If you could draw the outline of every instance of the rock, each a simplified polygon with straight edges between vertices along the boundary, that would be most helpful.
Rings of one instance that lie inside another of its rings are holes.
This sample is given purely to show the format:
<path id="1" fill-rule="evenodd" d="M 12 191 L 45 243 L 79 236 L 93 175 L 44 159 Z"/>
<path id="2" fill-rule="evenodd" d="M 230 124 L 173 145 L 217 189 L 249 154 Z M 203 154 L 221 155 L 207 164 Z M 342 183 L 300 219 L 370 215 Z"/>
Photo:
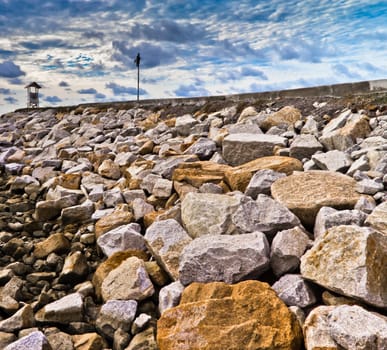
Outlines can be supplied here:
<path id="1" fill-rule="evenodd" d="M 355 305 L 353 306 L 343 305 L 335 308 L 329 312 L 328 317 L 329 332 L 334 341 L 340 346 L 346 349 L 357 349 L 362 350 L 370 349 L 381 350 L 387 348 L 387 318 L 381 315 L 367 311 L 361 307 Z"/>
<path id="2" fill-rule="evenodd" d="M 131 329 L 131 334 L 135 335 L 136 334 L 140 333 L 142 331 L 146 328 L 147 328 L 152 318 L 150 315 L 143 313 L 142 313 L 133 321 Z"/>
<path id="3" fill-rule="evenodd" d="M 360 196 L 355 190 L 356 184 L 355 180 L 345 175 L 338 173 L 323 171 L 309 171 L 305 172 L 299 172 L 284 178 L 277 180 L 271 187 L 272 196 L 278 201 L 288 208 L 308 227 L 313 227 L 316 216 L 321 207 L 326 206 L 332 207 L 338 209 L 352 209 L 358 200 Z"/>
<path id="4" fill-rule="evenodd" d="M 43 258 L 47 256 L 52 253 L 59 253 L 59 254 L 67 252 L 70 248 L 70 243 L 65 236 L 61 233 L 56 233 L 51 235 L 44 241 L 40 242 L 35 245 L 34 254 L 36 258 Z"/>
<path id="5" fill-rule="evenodd" d="M 188 162 L 195 162 L 199 160 L 197 156 L 195 155 L 180 155 L 178 156 L 173 156 L 169 157 L 165 160 L 156 164 L 152 170 L 155 173 L 160 175 L 164 178 L 170 180 L 172 179 L 172 175 L 174 171 L 180 164 Z"/>
<path id="6" fill-rule="evenodd" d="M 383 308 L 387 308 L 387 276 L 384 272 L 387 258 L 387 236 L 380 233 L 369 228 L 347 225 L 332 227 L 327 231 L 301 259 L 301 273 L 303 277 L 323 286 L 328 289 L 343 295 L 359 299 L 369 304 Z"/>
<path id="7" fill-rule="evenodd" d="M 119 226 L 105 233 L 97 239 L 97 244 L 101 249 L 104 254 L 108 257 L 117 252 L 122 251 L 129 250 L 133 250 L 146 251 L 146 247 L 144 238 L 141 234 L 141 228 L 139 224 L 134 223 L 130 223 L 130 224 Z"/>
<path id="8" fill-rule="evenodd" d="M 8 345 L 16 341 L 17 340 L 16 336 L 12 333 L 0 332 L 0 347 L 1 349 L 5 349 L 7 345 Z"/>
<path id="9" fill-rule="evenodd" d="M 246 188 L 248 185 L 253 175 L 259 170 L 268 169 L 288 175 L 292 174 L 294 170 L 295 171 L 299 171 L 303 170 L 303 166 L 301 162 L 294 158 L 278 156 L 272 156 L 266 157 L 259 158 L 239 166 L 230 169 L 226 169 L 225 174 L 225 180 L 232 190 L 237 191 L 245 192 Z"/>
<path id="10" fill-rule="evenodd" d="M 231 134 L 224 138 L 223 143 L 222 154 L 227 163 L 233 166 L 240 165 L 261 157 L 270 156 L 274 155 L 274 147 L 278 146 L 281 147 L 286 147 L 287 143 L 286 139 L 282 137 L 274 135 L 258 134 Z"/>
<path id="11" fill-rule="evenodd" d="M 76 350 L 98 350 L 107 348 L 108 346 L 107 342 L 99 335 L 96 333 L 83 333 L 85 334 L 75 335 L 73 337 L 74 346 Z"/>
<path id="12" fill-rule="evenodd" d="M 186 154 L 194 154 L 198 156 L 200 160 L 207 160 L 211 158 L 211 157 L 215 152 L 217 148 L 216 144 L 213 140 L 206 138 L 201 137 L 184 152 Z"/>
<path id="13" fill-rule="evenodd" d="M 0 310 L 11 314 L 15 312 L 19 309 L 19 304 L 18 302 L 21 298 L 21 290 L 24 285 L 24 281 L 18 277 L 14 276 L 6 283 L 4 287 L 0 288 Z"/>
<path id="14" fill-rule="evenodd" d="M 276 276 L 280 276 L 288 272 L 292 272 L 298 269 L 300 264 L 300 257 L 304 254 L 308 247 L 312 245 L 312 242 L 304 230 L 299 227 L 294 227 L 294 228 L 278 232 L 275 236 L 271 244 L 270 265 L 272 270 Z"/>
<path id="15" fill-rule="evenodd" d="M 331 306 L 318 306 L 312 310 L 306 319 L 303 327 L 304 335 L 305 346 L 306 350 L 341 350 L 337 343 L 333 339 L 330 334 L 330 331 L 328 323 L 328 313 L 335 308 Z"/>
<path id="16" fill-rule="evenodd" d="M 260 123 L 260 127 L 265 130 L 267 130 L 274 126 L 278 126 L 282 125 L 289 126 L 294 126 L 295 123 L 300 120 L 302 116 L 301 111 L 296 108 L 292 106 L 286 106 L 278 111 L 270 114 Z"/>
<path id="17" fill-rule="evenodd" d="M 104 191 L 103 194 L 102 199 L 103 197 L 103 204 L 104 202 L 106 208 L 115 207 L 124 202 L 124 199 L 120 189 L 116 188 L 113 189 Z"/>
<path id="18" fill-rule="evenodd" d="M 334 172 L 346 172 L 349 168 L 351 166 L 352 162 L 351 158 L 345 153 L 341 151 L 336 150 L 332 150 L 325 153 L 319 153 L 312 155 L 312 159 L 317 166 L 322 170 L 326 170 Z"/>
<path id="19" fill-rule="evenodd" d="M 159 198 L 168 198 L 171 196 L 172 192 L 173 182 L 167 179 L 157 179 L 152 190 L 152 194 L 155 196 Z"/>
<path id="20" fill-rule="evenodd" d="M 160 290 L 159 297 L 159 302 L 158 307 L 160 314 L 161 314 L 168 309 L 169 309 L 178 305 L 180 301 L 184 288 L 180 281 L 176 281 L 164 287 Z"/>
<path id="21" fill-rule="evenodd" d="M 363 155 L 357 159 L 353 162 L 352 163 L 346 173 L 348 176 L 352 176 L 358 171 L 366 171 L 370 170 L 369 162 L 367 156 L 365 155 Z"/>
<path id="22" fill-rule="evenodd" d="M 7 332 L 11 333 L 20 330 L 20 329 L 33 327 L 35 325 L 35 321 L 32 308 L 27 304 L 10 317 L 1 321 L 0 322 L 0 332 Z"/>
<path id="23" fill-rule="evenodd" d="M 276 295 L 274 291 L 266 284 L 258 281 L 246 281 L 234 285 L 230 285 L 220 282 L 206 283 L 208 284 L 193 283 L 185 289 L 179 306 L 166 310 L 158 321 L 158 327 L 157 340 L 160 350 L 172 349 L 177 350 L 190 348 L 203 350 L 212 349 L 238 349 L 242 348 L 247 350 L 258 349 L 300 349 L 302 341 L 302 334 L 298 322 L 285 305 Z M 217 331 L 213 332 L 215 326 Z"/>
<path id="24" fill-rule="evenodd" d="M 356 189 L 359 193 L 371 195 L 375 195 L 377 192 L 382 191 L 384 190 L 384 186 L 382 182 L 374 181 L 376 180 L 367 179 L 363 179 L 359 181 L 358 181 L 356 185 Z"/>
<path id="25" fill-rule="evenodd" d="M 136 314 L 137 308 L 137 302 L 133 300 L 108 300 L 102 307 L 96 321 L 96 326 L 100 333 L 106 336 L 111 339 L 113 339 L 115 331 L 120 328 L 124 331 L 129 332 L 131 326 Z"/>
<path id="26" fill-rule="evenodd" d="M 221 236 L 216 236 L 206 235 L 195 239 L 185 247 L 180 258 L 179 270 L 180 280 L 183 285 L 187 285 L 193 282 L 198 282 L 207 283 L 216 281 L 230 283 L 236 283 L 248 279 L 255 279 L 269 268 L 269 245 L 264 234 L 260 232 L 253 232 L 255 233 L 232 236 L 227 235 Z"/>
<path id="27" fill-rule="evenodd" d="M 155 330 L 151 327 L 148 328 L 148 329 L 142 332 L 135 335 L 131 341 L 128 347 L 125 348 L 125 350 L 135 350 L 139 349 L 154 350 L 158 350 L 158 347 L 156 341 Z"/>
<path id="28" fill-rule="evenodd" d="M 156 221 L 147 229 L 144 237 L 153 256 L 173 280 L 179 279 L 179 259 L 184 247 L 190 243 L 192 239 L 178 222 L 172 219 L 168 219 L 161 221 Z"/>
<path id="29" fill-rule="evenodd" d="M 89 265 L 88 267 L 87 259 L 83 253 L 79 251 L 75 251 L 67 256 L 65 260 L 64 265 L 59 277 L 59 283 L 66 283 L 75 284 L 82 281 L 87 275 L 89 271 Z"/>
<path id="30" fill-rule="evenodd" d="M 366 224 L 379 231 L 385 235 L 387 235 L 387 202 L 383 202 L 374 208 L 374 209 L 365 221 Z"/>
<path id="31" fill-rule="evenodd" d="M 52 348 L 56 350 L 74 350 L 74 348 L 72 338 L 69 334 L 62 332 L 58 329 L 54 327 L 45 330 L 45 334 Z"/>
<path id="32" fill-rule="evenodd" d="M 196 238 L 206 234 L 216 235 L 223 234 L 231 234 L 235 228 L 231 225 L 230 225 L 232 213 L 236 210 L 239 204 L 239 199 L 233 196 L 207 193 L 188 193 L 182 202 L 181 215 L 183 223 L 188 233 L 192 238 Z"/>
<path id="33" fill-rule="evenodd" d="M 154 207 L 143 199 L 141 198 L 136 198 L 131 202 L 133 210 L 134 218 L 137 221 L 141 219 L 146 215 L 154 211 Z"/>
<path id="34" fill-rule="evenodd" d="M 272 184 L 278 179 L 286 176 L 285 174 L 268 169 L 263 169 L 265 170 L 260 170 L 255 173 L 251 179 L 245 190 L 245 194 L 255 199 L 257 198 L 258 194 L 263 194 L 270 195 L 271 193 L 270 189 Z"/>
<path id="35" fill-rule="evenodd" d="M 6 350 L 53 350 L 48 341 L 48 340 L 44 334 L 40 331 L 35 331 L 10 344 L 3 349 Z"/>
<path id="36" fill-rule="evenodd" d="M 312 289 L 308 283 L 300 275 L 296 274 L 288 274 L 283 276 L 277 281 L 272 285 L 273 290 L 276 292 L 280 299 L 284 301 L 286 305 L 291 306 L 297 306 L 301 308 L 308 307 L 316 303 L 317 299 Z"/>
<path id="37" fill-rule="evenodd" d="M 103 234 L 117 227 L 131 223 L 133 220 L 133 214 L 128 211 L 122 210 L 115 210 L 114 212 L 103 217 L 96 222 L 95 227 L 95 234 L 97 239 Z"/>
<path id="38" fill-rule="evenodd" d="M 366 221 L 367 216 L 366 214 L 357 210 L 338 210 L 328 207 L 322 207 L 317 214 L 314 229 L 314 237 L 316 238 L 320 237 L 330 228 L 335 226 L 346 225 L 352 225 L 363 226 L 365 219 Z"/>
<path id="39" fill-rule="evenodd" d="M 191 128 L 199 122 L 191 116 L 193 115 L 187 114 L 176 118 L 175 127 L 179 135 L 185 136 L 189 136 Z"/>
<path id="40" fill-rule="evenodd" d="M 119 166 L 114 161 L 110 159 L 105 159 L 98 168 L 98 174 L 109 179 L 111 179 L 116 180 L 120 178 L 121 174 Z"/>
<path id="41" fill-rule="evenodd" d="M 83 223 L 89 221 L 95 209 L 94 207 L 94 203 L 92 201 L 88 200 L 83 203 L 83 204 L 75 206 L 62 209 L 61 216 L 63 225 L 64 224 L 65 225 L 73 223 Z"/>
<path id="42" fill-rule="evenodd" d="M 160 287 L 164 286 L 170 282 L 170 277 L 163 268 L 162 269 L 156 261 L 145 261 L 145 267 L 148 274 L 151 280 L 154 285 Z"/>
<path id="43" fill-rule="evenodd" d="M 65 324 L 72 322 L 83 321 L 83 296 L 79 293 L 73 293 L 67 295 L 64 297 L 47 305 L 41 309 L 36 313 L 35 318 L 38 322 L 42 322 L 46 323 L 51 322 Z"/>
<path id="44" fill-rule="evenodd" d="M 140 301 L 146 299 L 154 294 L 154 288 L 146 271 L 144 261 L 134 257 L 130 257 L 123 262 L 106 276 L 102 284 L 101 289 L 102 298 L 105 302 L 108 300 L 135 300 Z"/>

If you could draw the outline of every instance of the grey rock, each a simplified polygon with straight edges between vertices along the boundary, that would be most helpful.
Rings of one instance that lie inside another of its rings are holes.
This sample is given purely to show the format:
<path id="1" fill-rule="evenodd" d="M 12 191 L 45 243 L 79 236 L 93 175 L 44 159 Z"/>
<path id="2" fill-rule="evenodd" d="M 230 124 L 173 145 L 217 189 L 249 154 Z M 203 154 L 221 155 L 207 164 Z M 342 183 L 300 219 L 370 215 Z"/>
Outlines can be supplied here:
<path id="1" fill-rule="evenodd" d="M 45 322 L 43 323 L 53 322 L 62 324 L 66 324 L 70 322 L 75 322 L 83 320 L 83 296 L 79 293 L 72 293 L 62 298 L 47 305 L 41 309 L 36 313 L 35 318 L 38 322 Z"/>
<path id="2" fill-rule="evenodd" d="M 346 225 L 352 225 L 363 226 L 363 225 L 368 215 L 358 210 L 337 210 L 333 208 L 329 207 L 322 207 L 319 211 L 316 217 L 314 229 L 314 237 L 316 238 L 320 237 L 330 228 L 335 226 Z"/>
<path id="3" fill-rule="evenodd" d="M 165 310 L 166 310 L 173 307 L 178 305 L 179 304 L 184 287 L 179 280 L 174 282 L 162 288 L 159 293 L 159 298 L 158 309 L 161 315 Z"/>
<path id="4" fill-rule="evenodd" d="M 144 237 L 147 243 L 147 245 L 153 256 L 173 280 L 177 280 L 179 277 L 178 267 L 179 269 L 179 259 L 184 247 L 190 243 L 192 239 L 180 224 L 175 219 L 166 219 L 168 220 L 157 221 L 148 227 Z"/>
<path id="5" fill-rule="evenodd" d="M 148 328 L 148 326 L 152 318 L 150 315 L 143 313 L 142 312 L 139 316 L 138 315 L 134 321 L 133 321 L 131 329 L 131 334 L 134 335 L 139 333 L 145 329 L 146 328 Z"/>
<path id="6" fill-rule="evenodd" d="M 103 196 L 103 201 L 105 205 L 106 208 L 113 208 L 120 204 L 124 202 L 124 198 L 121 192 L 118 188 L 113 189 L 104 191 Z"/>
<path id="7" fill-rule="evenodd" d="M 10 344 L 3 349 L 6 350 L 53 350 L 48 341 L 48 340 L 44 334 L 40 331 L 35 331 L 20 339 Z"/>
<path id="8" fill-rule="evenodd" d="M 169 198 L 171 195 L 173 186 L 173 182 L 167 179 L 157 179 L 155 183 L 151 192 L 153 195 L 159 198 Z"/>
<path id="9" fill-rule="evenodd" d="M 181 255 L 179 267 L 180 280 L 183 285 L 187 285 L 193 282 L 199 282 L 204 283 L 216 281 L 222 281 L 228 283 L 235 283 L 247 279 L 256 278 L 269 268 L 269 245 L 264 234 L 260 232 L 232 236 L 228 235 L 214 236 L 208 235 L 197 238 L 185 247 Z"/>
<path id="10" fill-rule="evenodd" d="M 299 268 L 301 256 L 304 254 L 308 247 L 312 245 L 312 242 L 304 230 L 299 227 L 295 227 L 290 229 L 278 232 L 273 239 L 271 247 L 270 260 L 270 264 L 273 271 L 276 276 L 280 276 L 288 272 L 292 272 Z"/>
<path id="11" fill-rule="evenodd" d="M 186 154 L 194 154 L 198 156 L 200 160 L 206 160 L 210 159 L 212 155 L 213 155 L 217 148 L 216 144 L 213 140 L 206 138 L 201 137 L 184 152 Z"/>
<path id="12" fill-rule="evenodd" d="M 71 207 L 65 208 L 62 210 L 61 215 L 62 221 L 64 225 L 70 224 L 71 223 L 75 223 L 86 222 L 91 219 L 91 217 L 95 209 L 94 207 L 94 203 L 92 201 L 88 200 L 83 203 L 83 204 Z"/>
<path id="13" fill-rule="evenodd" d="M 382 182 L 380 180 L 380 182 L 370 179 L 364 179 L 362 180 L 357 182 L 356 186 L 356 190 L 360 193 L 364 194 L 373 195 L 380 191 L 384 191 L 384 186 Z"/>
<path id="14" fill-rule="evenodd" d="M 96 326 L 99 331 L 104 335 L 111 339 L 114 337 L 114 333 L 117 329 L 121 329 L 127 332 L 131 330 L 132 323 L 135 318 L 137 310 L 137 302 L 134 300 L 108 300 L 102 307 L 96 321 Z"/>
<path id="15" fill-rule="evenodd" d="M 158 350 L 158 346 L 156 340 L 156 331 L 152 328 L 154 327 L 149 327 L 148 329 L 140 333 L 136 334 L 130 342 L 129 346 L 124 350 L 135 350 L 139 349 L 154 350 Z"/>
<path id="16" fill-rule="evenodd" d="M 308 134 L 303 134 L 296 136 L 290 146 L 290 156 L 297 159 L 302 160 L 306 158 L 310 159 L 316 152 L 323 150 L 323 146 L 317 139 L 314 135 Z"/>
<path id="17" fill-rule="evenodd" d="M 153 206 L 145 201 L 143 198 L 135 198 L 131 203 L 135 220 L 137 221 L 142 218 L 147 214 L 154 211 L 155 210 Z"/>
<path id="18" fill-rule="evenodd" d="M 361 211 L 367 214 L 370 214 L 376 206 L 376 202 L 375 201 L 372 197 L 368 196 L 361 196 L 357 202 L 354 207 L 354 209 Z"/>
<path id="19" fill-rule="evenodd" d="M 313 135 L 317 137 L 319 133 L 319 128 L 318 123 L 313 116 L 307 116 L 305 122 L 301 130 L 301 134 L 309 134 Z"/>
<path id="20" fill-rule="evenodd" d="M 350 167 L 347 171 L 346 174 L 350 176 L 352 176 L 358 171 L 368 171 L 370 168 L 368 159 L 366 155 L 362 155 L 352 163 Z"/>
<path id="21" fill-rule="evenodd" d="M 334 341 L 345 349 L 368 350 L 372 349 L 377 350 L 383 350 L 387 348 L 387 317 L 367 311 L 361 307 L 356 305 L 351 306 L 347 305 L 343 305 L 335 308 L 329 312 L 328 316 L 329 332 Z"/>
<path id="22" fill-rule="evenodd" d="M 242 123 L 244 124 L 238 123 L 236 124 L 232 124 L 227 127 L 229 134 L 252 133 L 250 134 L 262 134 L 263 132 L 259 127 L 257 124 L 247 123 Z"/>
<path id="23" fill-rule="evenodd" d="M 96 184 L 96 185 L 92 187 L 88 197 L 92 202 L 97 202 L 103 199 L 104 195 L 104 185 L 102 184 Z"/>
<path id="24" fill-rule="evenodd" d="M 123 195 L 126 203 L 130 204 L 133 201 L 138 198 L 141 199 L 145 200 L 146 198 L 146 196 L 143 190 L 142 189 L 139 189 L 135 190 L 127 190 L 123 191 Z"/>
<path id="25" fill-rule="evenodd" d="M 141 234 L 141 228 L 139 224 L 131 223 L 126 225 L 122 225 L 107 232 L 100 236 L 97 240 L 97 244 L 101 249 L 104 254 L 109 257 L 110 256 L 117 252 L 122 251 L 129 250 L 127 249 L 145 251 L 147 250 L 144 238 Z"/>
<path id="26" fill-rule="evenodd" d="M 315 163 L 321 170 L 325 170 L 339 172 L 344 172 L 351 166 L 352 162 L 351 158 L 345 153 L 337 150 L 333 150 L 325 153 L 319 153 L 312 156 L 312 158 Z"/>
<path id="27" fill-rule="evenodd" d="M 35 321 L 32 308 L 29 304 L 27 304 L 10 317 L 4 320 L 0 321 L 0 332 L 7 332 L 11 333 L 19 330 L 23 328 L 29 328 L 35 326 Z"/>
<path id="28" fill-rule="evenodd" d="M 278 146 L 281 147 L 286 147 L 287 143 L 286 138 L 274 135 L 260 134 L 248 134 L 231 134 L 224 138 L 223 143 L 223 157 L 229 165 L 235 166 L 240 165 L 260 157 L 269 156 L 274 155 L 274 147 Z"/>
<path id="29" fill-rule="evenodd" d="M 198 157 L 195 155 L 183 155 L 179 156 L 175 156 L 169 157 L 166 159 L 162 161 L 157 162 L 155 166 L 152 170 L 152 172 L 160 175 L 164 178 L 165 178 L 171 181 L 173 172 L 181 163 L 188 162 L 193 162 L 198 161 Z"/>
<path id="30" fill-rule="evenodd" d="M 264 169 L 258 171 L 254 174 L 245 190 L 245 194 L 255 199 L 257 198 L 258 194 L 263 194 L 270 195 L 270 189 L 272 184 L 278 179 L 287 176 L 283 173 L 280 173 L 269 169 Z"/>
<path id="31" fill-rule="evenodd" d="M 301 275 L 293 274 L 288 274 L 283 276 L 271 286 L 276 292 L 280 299 L 284 301 L 286 305 L 291 306 L 297 306 L 301 308 L 308 307 L 316 303 L 317 299 L 312 289 L 308 283 L 303 279 Z"/>
<path id="32" fill-rule="evenodd" d="M 151 173 L 149 174 L 143 178 L 140 186 L 141 188 L 142 189 L 146 191 L 150 194 L 153 192 L 153 189 L 157 181 L 157 180 L 162 179 L 160 175 L 156 175 L 156 174 Z"/>
<path id="33" fill-rule="evenodd" d="M 223 188 L 219 185 L 212 183 L 203 183 L 199 188 L 199 192 L 201 193 L 205 193 L 222 194 L 223 192 Z"/>
<path id="34" fill-rule="evenodd" d="M 175 127 L 179 135 L 185 136 L 189 136 L 191 128 L 199 122 L 191 116 L 193 115 L 187 114 L 176 118 Z"/>

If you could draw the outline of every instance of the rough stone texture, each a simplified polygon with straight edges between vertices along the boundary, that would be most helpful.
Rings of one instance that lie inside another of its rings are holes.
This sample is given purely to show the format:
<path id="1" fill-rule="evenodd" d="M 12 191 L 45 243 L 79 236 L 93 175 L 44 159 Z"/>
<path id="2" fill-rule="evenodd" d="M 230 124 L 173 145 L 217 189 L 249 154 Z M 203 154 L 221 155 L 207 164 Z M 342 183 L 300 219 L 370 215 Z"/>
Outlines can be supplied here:
<path id="1" fill-rule="evenodd" d="M 72 293 L 58 300 L 47 305 L 38 311 L 35 316 L 35 319 L 40 322 L 52 322 L 56 323 L 65 324 L 72 322 L 83 321 L 83 296 L 79 293 Z"/>
<path id="2" fill-rule="evenodd" d="M 287 143 L 286 139 L 282 137 L 274 135 L 258 134 L 246 134 L 232 134 L 227 136 L 223 141 L 223 152 L 222 154 L 227 163 L 233 166 L 237 166 L 253 160 L 257 158 L 274 155 L 274 147 L 276 146 L 285 147 Z"/>
<path id="3" fill-rule="evenodd" d="M 184 247 L 190 243 L 192 239 L 178 222 L 173 219 L 169 219 L 155 222 L 147 229 L 144 237 L 153 256 L 169 275 L 174 280 L 179 279 L 179 259 Z"/>
<path id="4" fill-rule="evenodd" d="M 85 279 L 89 271 L 89 267 L 87 263 L 87 259 L 83 253 L 79 251 L 75 251 L 67 256 L 64 263 L 61 273 L 59 277 L 59 283 L 73 283 L 80 282 Z"/>
<path id="5" fill-rule="evenodd" d="M 123 262 L 106 276 L 101 287 L 101 293 L 104 301 L 111 300 L 129 300 L 133 299 L 138 301 L 146 299 L 154 294 L 154 287 L 147 274 L 144 262 L 136 257 L 130 257 Z"/>
<path id="6" fill-rule="evenodd" d="M 66 333 L 62 332 L 57 328 L 55 327 L 50 327 L 52 328 L 45 329 L 45 334 L 52 348 L 56 350 L 74 350 L 74 344 L 73 346 L 72 336 Z"/>
<path id="7" fill-rule="evenodd" d="M 383 308 L 387 308 L 387 276 L 385 273 L 385 269 L 387 262 L 387 236 L 367 228 L 362 228 L 357 226 L 345 225 L 334 227 L 328 230 L 301 259 L 301 272 L 304 278 L 311 280 L 337 293 L 362 300 L 367 303 Z"/>
<path id="8" fill-rule="evenodd" d="M 264 130 L 268 130 L 272 127 L 277 126 L 292 126 L 301 119 L 302 115 L 300 110 L 292 106 L 285 106 L 278 111 L 270 114 L 259 124 Z"/>
<path id="9" fill-rule="evenodd" d="M 121 210 L 117 210 L 112 213 L 103 217 L 96 222 L 95 227 L 95 232 L 97 240 L 102 234 L 103 234 L 119 226 L 128 224 L 132 222 L 133 220 L 133 214 L 128 211 Z"/>
<path id="10" fill-rule="evenodd" d="M 312 159 L 317 166 L 322 170 L 337 172 L 344 172 L 350 168 L 352 161 L 349 155 L 341 151 L 333 150 L 328 152 L 315 154 L 312 157 Z"/>
<path id="11" fill-rule="evenodd" d="M 142 332 L 135 335 L 131 341 L 128 347 L 125 348 L 125 350 L 138 350 L 142 349 L 151 350 L 159 350 L 158 346 L 157 345 L 154 328 L 151 327 L 146 330 Z"/>
<path id="12" fill-rule="evenodd" d="M 355 191 L 356 181 L 349 177 L 338 173 L 323 171 L 309 171 L 307 172 L 298 172 L 285 178 L 277 180 L 271 187 L 272 195 L 275 199 L 287 207 L 301 220 L 303 224 L 309 227 L 313 227 L 316 216 L 321 207 L 326 206 L 332 207 L 338 209 L 352 209 L 361 195 Z"/>
<path id="13" fill-rule="evenodd" d="M 94 203 L 92 201 L 88 200 L 83 203 L 83 204 L 75 206 L 62 209 L 61 216 L 63 224 L 65 225 L 78 222 L 86 222 L 91 219 L 91 217 L 95 209 L 94 207 Z"/>
<path id="14" fill-rule="evenodd" d="M 363 226 L 365 219 L 366 221 L 367 215 L 359 210 L 341 210 L 339 211 L 333 208 L 327 207 L 322 207 L 319 211 L 316 217 L 314 229 L 314 237 L 317 238 L 321 236 L 330 228 L 335 226 L 346 225 L 352 225 Z"/>
<path id="15" fill-rule="evenodd" d="M 121 174 L 119 167 L 114 161 L 110 159 L 105 159 L 102 163 L 98 168 L 98 173 L 102 176 L 106 177 L 107 178 L 116 180 L 120 178 Z"/>
<path id="16" fill-rule="evenodd" d="M 272 286 L 273 290 L 275 290 L 280 299 L 284 301 L 288 306 L 297 306 L 303 308 L 310 306 L 316 303 L 317 299 L 312 289 L 308 283 L 303 279 L 301 275 L 295 274 L 288 274 L 283 276 L 276 282 Z"/>
<path id="17" fill-rule="evenodd" d="M 306 158 L 310 159 L 316 152 L 323 150 L 323 146 L 317 139 L 314 135 L 308 134 L 302 134 L 297 136 L 296 136 L 290 146 L 289 152 L 290 156 L 297 159 L 302 160 Z"/>
<path id="18" fill-rule="evenodd" d="M 263 169 L 265 170 L 260 170 L 255 173 L 251 179 L 245 190 L 245 194 L 255 199 L 257 198 L 258 194 L 263 194 L 270 195 L 271 193 L 270 189 L 272 184 L 278 179 L 286 176 L 285 174 L 268 169 Z"/>
<path id="19" fill-rule="evenodd" d="M 165 310 L 176 306 L 179 304 L 184 287 L 181 283 L 180 281 L 176 281 L 162 288 L 159 293 L 159 303 L 158 308 L 161 315 Z"/>
<path id="20" fill-rule="evenodd" d="M 74 346 L 76 350 L 99 350 L 107 348 L 108 346 L 107 342 L 99 335 L 96 333 L 83 333 L 85 334 L 75 335 L 73 337 Z"/>
<path id="21" fill-rule="evenodd" d="M 46 337 L 42 332 L 38 331 L 34 331 L 26 336 L 10 344 L 3 349 L 6 350 L 53 350 L 49 343 L 47 338 Z"/>
<path id="22" fill-rule="evenodd" d="M 30 328 L 35 325 L 35 321 L 32 308 L 29 303 L 21 308 L 14 314 L 10 317 L 1 321 L 0 322 L 0 332 L 7 332 L 11 333 L 19 330 L 25 328 Z"/>
<path id="23" fill-rule="evenodd" d="M 235 211 L 239 204 L 239 201 L 237 197 L 227 195 L 203 193 L 188 193 L 182 202 L 181 215 L 183 223 L 187 231 L 192 238 L 196 238 L 206 234 L 218 235 L 219 234 L 230 234 L 234 231 L 234 227 L 231 224 L 231 214 Z"/>
<path id="24" fill-rule="evenodd" d="M 337 344 L 346 349 L 368 350 L 369 349 L 382 350 L 387 348 L 387 318 L 381 315 L 369 312 L 361 307 L 355 305 L 353 306 L 343 305 L 335 308 L 329 312 L 328 317 L 329 331 L 331 336 Z"/>
<path id="25" fill-rule="evenodd" d="M 232 190 L 244 192 L 252 177 L 257 171 L 265 169 L 271 169 L 271 170 L 289 175 L 293 173 L 293 171 L 299 171 L 303 170 L 303 166 L 301 162 L 297 159 L 289 157 L 277 156 L 269 156 L 256 159 L 242 165 L 229 169 L 225 171 L 225 180 Z"/>
<path id="26" fill-rule="evenodd" d="M 286 273 L 295 271 L 300 266 L 300 257 L 304 254 L 308 247 L 312 245 L 312 242 L 304 230 L 299 227 L 296 227 L 291 229 L 278 232 L 274 238 L 271 245 L 270 264 L 272 270 L 276 276 L 280 276 Z"/>
<path id="27" fill-rule="evenodd" d="M 36 244 L 35 246 L 34 253 L 35 257 L 39 258 L 43 258 L 47 256 L 52 253 L 62 253 L 68 251 L 70 248 L 70 243 L 66 237 L 61 233 L 53 234 L 45 240 Z"/>
<path id="28" fill-rule="evenodd" d="M 375 207 L 375 208 L 367 218 L 365 222 L 367 224 L 373 228 L 381 232 L 387 236 L 387 202 L 384 202 Z"/>
<path id="29" fill-rule="evenodd" d="M 305 346 L 306 350 L 342 350 L 333 339 L 330 334 L 330 331 L 328 321 L 328 315 L 330 311 L 331 311 L 335 308 L 331 306 L 320 306 L 313 309 L 307 317 L 303 326 L 304 338 Z"/>
<path id="30" fill-rule="evenodd" d="M 232 285 L 216 282 L 206 284 L 194 283 L 184 290 L 180 305 L 165 311 L 158 322 L 158 330 L 157 339 L 160 350 L 180 350 L 184 349 L 201 350 L 243 349 L 247 350 L 260 349 L 281 349 L 285 350 L 300 349 L 302 341 L 302 333 L 298 322 L 282 301 L 278 298 L 273 290 L 265 283 L 254 281 L 247 281 Z"/>
<path id="31" fill-rule="evenodd" d="M 124 331 L 129 332 L 133 321 L 135 317 L 137 309 L 137 302 L 133 300 L 108 300 L 102 307 L 96 321 L 96 326 L 98 330 L 109 338 L 113 339 L 115 331 L 120 328 Z"/>
<path id="32" fill-rule="evenodd" d="M 195 239 L 185 247 L 181 255 L 179 268 L 180 280 L 183 285 L 187 285 L 193 282 L 200 282 L 204 283 L 216 281 L 230 283 L 236 283 L 248 279 L 255 279 L 269 268 L 269 245 L 264 234 L 260 232 L 253 232 L 255 233 L 231 236 L 227 235 L 219 236 L 206 235 Z"/>
<path id="33" fill-rule="evenodd" d="M 134 223 L 129 224 L 120 226 L 113 229 L 105 233 L 97 239 L 97 243 L 100 248 L 104 254 L 108 257 L 115 253 L 119 251 L 132 250 L 146 251 L 146 247 L 144 237 L 140 234 L 141 228 L 138 224 Z"/>

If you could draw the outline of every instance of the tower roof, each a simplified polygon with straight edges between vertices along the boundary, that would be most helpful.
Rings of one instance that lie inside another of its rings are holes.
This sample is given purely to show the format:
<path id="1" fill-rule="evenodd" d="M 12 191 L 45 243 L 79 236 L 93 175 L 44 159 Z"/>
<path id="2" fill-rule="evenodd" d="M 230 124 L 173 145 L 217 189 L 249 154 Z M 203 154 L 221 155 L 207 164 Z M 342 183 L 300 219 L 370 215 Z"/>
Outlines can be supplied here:
<path id="1" fill-rule="evenodd" d="M 42 88 L 40 85 L 35 82 L 33 82 L 31 83 L 26 86 L 25 87 L 25 88 L 34 87 L 39 89 Z"/>

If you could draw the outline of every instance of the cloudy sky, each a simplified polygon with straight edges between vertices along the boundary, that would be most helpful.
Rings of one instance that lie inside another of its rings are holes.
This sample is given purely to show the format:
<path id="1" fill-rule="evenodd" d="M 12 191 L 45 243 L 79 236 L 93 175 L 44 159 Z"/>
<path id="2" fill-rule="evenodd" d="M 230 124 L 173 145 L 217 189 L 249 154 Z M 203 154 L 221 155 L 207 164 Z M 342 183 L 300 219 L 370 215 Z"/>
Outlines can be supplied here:
<path id="1" fill-rule="evenodd" d="M 387 1 L 365 0 L 134 0 L 0 0 L 0 114 L 26 106 L 26 84 L 36 80 L 43 87 L 40 92 L 42 106 L 55 106 L 90 102 L 132 100 L 136 98 L 137 74 L 134 59 L 139 51 L 141 55 L 141 98 L 154 98 L 198 96 L 254 92 L 387 78 Z"/>

